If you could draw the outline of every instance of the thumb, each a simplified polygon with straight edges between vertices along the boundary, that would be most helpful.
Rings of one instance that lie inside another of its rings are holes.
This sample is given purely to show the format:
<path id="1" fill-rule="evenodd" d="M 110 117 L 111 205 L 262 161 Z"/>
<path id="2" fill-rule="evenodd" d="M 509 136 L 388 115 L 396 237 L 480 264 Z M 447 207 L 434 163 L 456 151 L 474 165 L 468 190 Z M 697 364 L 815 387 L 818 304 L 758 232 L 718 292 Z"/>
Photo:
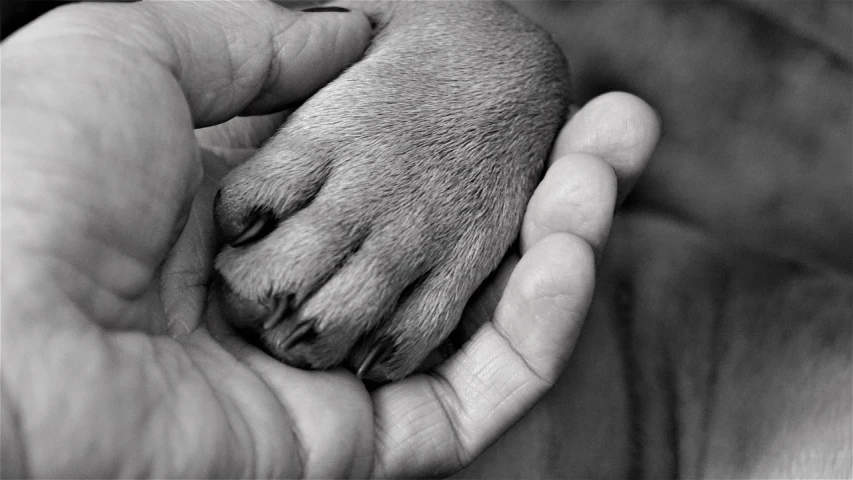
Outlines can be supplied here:
<path id="1" fill-rule="evenodd" d="M 65 41 L 57 32 L 78 36 L 85 34 L 92 43 L 112 44 L 118 54 L 129 56 L 144 68 L 153 60 L 177 80 L 185 96 L 196 127 L 216 124 L 242 113 L 258 114 L 280 110 L 290 104 L 300 102 L 334 78 L 339 72 L 359 58 L 369 42 L 371 31 L 369 22 L 362 14 L 339 9 L 310 13 L 289 10 L 270 2 L 142 2 L 127 5 L 87 4 L 60 8 L 12 36 L 5 43 L 4 60 L 10 60 L 18 46 L 38 45 L 40 53 L 50 47 L 54 58 L 60 57 L 63 49 L 68 56 L 77 56 L 75 43 Z M 20 47 L 18 53 L 34 53 Z"/>
<path id="2" fill-rule="evenodd" d="M 93 306 L 90 316 L 111 325 L 138 324 L 141 305 L 157 299 L 151 287 L 162 262 L 184 224 L 202 176 L 201 158 L 192 127 L 220 122 L 240 113 L 274 110 L 307 97 L 360 57 L 370 37 L 370 24 L 362 14 L 351 12 L 302 13 L 289 11 L 270 2 L 145 2 L 134 4 L 84 4 L 61 7 L 7 38 L 3 44 L 3 183 L 4 217 L 4 247 L 16 247 L 27 255 L 49 260 L 49 272 L 21 267 L 33 285 L 60 280 L 79 305 Z M 70 271 L 54 257 L 75 266 Z"/>

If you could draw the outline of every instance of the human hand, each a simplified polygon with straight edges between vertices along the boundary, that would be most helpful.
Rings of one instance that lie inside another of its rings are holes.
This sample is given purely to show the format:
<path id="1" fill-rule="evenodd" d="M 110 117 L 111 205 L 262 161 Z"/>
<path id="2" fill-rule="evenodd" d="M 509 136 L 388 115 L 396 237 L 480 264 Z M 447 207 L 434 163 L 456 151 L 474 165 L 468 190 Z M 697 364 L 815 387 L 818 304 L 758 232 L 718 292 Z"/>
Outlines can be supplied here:
<path id="1" fill-rule="evenodd" d="M 619 179 L 620 187 L 636 177 L 655 139 L 656 125 L 646 106 L 627 96 L 606 97 L 580 111 L 562 134 L 554 153 L 586 151 L 555 162 L 531 202 L 521 237 L 522 259 L 507 259 L 490 287 L 483 287 L 472 311 L 493 319 L 455 356 L 432 372 L 369 392 L 348 371 L 306 372 L 278 363 L 231 334 L 218 320 L 215 303 L 205 301 L 213 251 L 210 205 L 216 176 L 227 168 L 220 158 L 244 158 L 280 116 L 237 121 L 198 134 L 217 155 L 198 148 L 192 128 L 221 122 L 239 113 L 271 113 L 305 97 L 360 55 L 369 37 L 368 23 L 358 13 L 301 15 L 266 4 L 181 4 L 77 7 L 54 14 L 10 38 L 3 48 L 3 226 L 2 449 L 4 473 L 40 476 L 391 476 L 420 476 L 453 471 L 464 465 L 529 408 L 555 378 L 570 349 L 591 294 L 594 250 L 606 237 Z M 226 129 L 240 121 L 253 126 L 246 138 Z M 492 316 L 489 301 L 501 297 Z M 210 179 L 202 182 L 202 162 Z"/>

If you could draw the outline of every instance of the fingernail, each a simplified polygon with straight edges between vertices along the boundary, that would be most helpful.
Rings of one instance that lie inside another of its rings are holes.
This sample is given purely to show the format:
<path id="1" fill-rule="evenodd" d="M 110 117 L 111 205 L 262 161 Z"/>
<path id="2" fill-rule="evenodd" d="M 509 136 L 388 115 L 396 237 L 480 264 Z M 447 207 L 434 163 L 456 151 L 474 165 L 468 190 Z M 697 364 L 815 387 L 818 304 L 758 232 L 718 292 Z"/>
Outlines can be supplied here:
<path id="1" fill-rule="evenodd" d="M 314 7 L 308 8 L 301 10 L 304 12 L 328 12 L 347 13 L 351 11 L 347 8 L 332 6 L 328 6 L 326 7 Z"/>

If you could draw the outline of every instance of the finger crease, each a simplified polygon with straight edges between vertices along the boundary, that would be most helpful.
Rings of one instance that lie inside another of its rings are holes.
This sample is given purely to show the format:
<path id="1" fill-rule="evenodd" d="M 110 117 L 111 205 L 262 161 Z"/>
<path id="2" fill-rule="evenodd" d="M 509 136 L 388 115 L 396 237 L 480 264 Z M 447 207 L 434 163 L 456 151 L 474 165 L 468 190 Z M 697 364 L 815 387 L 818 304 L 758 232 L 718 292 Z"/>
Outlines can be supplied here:
<path id="1" fill-rule="evenodd" d="M 297 420 L 298 417 L 294 414 L 294 409 L 290 406 L 277 394 L 272 386 L 267 380 L 262 369 L 256 368 L 248 363 L 242 362 L 249 368 L 254 371 L 272 396 L 291 421 L 290 431 L 295 440 L 299 462 L 299 467 L 300 477 L 303 477 L 308 463 L 308 452 L 306 452 L 304 439 L 305 437 L 300 430 Z"/>
<path id="2" fill-rule="evenodd" d="M 228 428 L 237 443 L 240 436 L 235 425 L 235 419 L 231 419 L 235 415 L 239 418 L 247 431 L 251 433 L 251 428 L 248 420 L 240 408 L 228 399 L 226 395 L 213 386 L 204 369 L 191 355 L 186 355 L 189 360 L 204 379 L 206 384 L 215 397 L 222 411 Z M 257 478 L 257 474 L 254 467 L 259 464 L 258 453 L 254 440 L 250 439 L 247 443 L 247 448 L 249 448 L 251 461 L 243 467 L 249 469 L 248 474 L 248 478 Z M 226 408 L 226 402 L 232 408 Z"/>
<path id="3" fill-rule="evenodd" d="M 502 337 L 506 342 L 510 349 L 514 354 L 537 379 L 545 384 L 546 388 L 552 386 L 554 382 L 547 380 L 545 376 L 538 371 L 527 359 L 525 355 L 522 354 L 520 350 L 515 344 L 508 333 L 501 328 L 499 324 L 492 322 L 492 326 L 496 333 Z"/>
<path id="4" fill-rule="evenodd" d="M 457 464 L 454 469 L 462 468 L 468 462 L 464 461 L 473 457 L 467 448 L 463 441 L 463 437 L 458 428 L 458 417 L 454 416 L 446 403 L 445 396 L 440 395 L 436 385 L 440 385 L 445 391 L 450 392 L 450 397 L 458 399 L 459 397 L 457 392 L 450 381 L 439 372 L 433 371 L 428 374 L 435 382 L 427 382 L 432 392 L 446 419 L 453 434 L 454 439 L 457 446 L 454 450 L 456 455 L 456 460 Z"/>

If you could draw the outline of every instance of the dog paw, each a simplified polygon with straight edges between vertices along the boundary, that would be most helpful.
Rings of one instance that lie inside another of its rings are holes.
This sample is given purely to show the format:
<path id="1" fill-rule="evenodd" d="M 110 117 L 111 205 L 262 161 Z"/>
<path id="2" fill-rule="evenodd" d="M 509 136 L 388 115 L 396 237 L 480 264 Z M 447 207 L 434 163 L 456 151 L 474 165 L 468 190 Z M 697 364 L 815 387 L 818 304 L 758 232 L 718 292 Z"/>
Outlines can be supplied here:
<path id="1" fill-rule="evenodd" d="M 556 134 L 568 109 L 568 75 L 562 54 L 545 33 L 501 3 L 477 2 L 404 2 L 369 6 L 377 30 L 365 57 L 297 109 L 256 156 L 227 175 L 216 201 L 215 218 L 223 247 L 217 257 L 218 292 L 226 320 L 252 336 L 273 356 L 293 366 L 317 369 L 346 365 L 363 378 L 380 381 L 401 378 L 411 372 L 455 327 L 468 297 L 500 260 L 516 236 L 526 204 L 538 180 Z"/>

